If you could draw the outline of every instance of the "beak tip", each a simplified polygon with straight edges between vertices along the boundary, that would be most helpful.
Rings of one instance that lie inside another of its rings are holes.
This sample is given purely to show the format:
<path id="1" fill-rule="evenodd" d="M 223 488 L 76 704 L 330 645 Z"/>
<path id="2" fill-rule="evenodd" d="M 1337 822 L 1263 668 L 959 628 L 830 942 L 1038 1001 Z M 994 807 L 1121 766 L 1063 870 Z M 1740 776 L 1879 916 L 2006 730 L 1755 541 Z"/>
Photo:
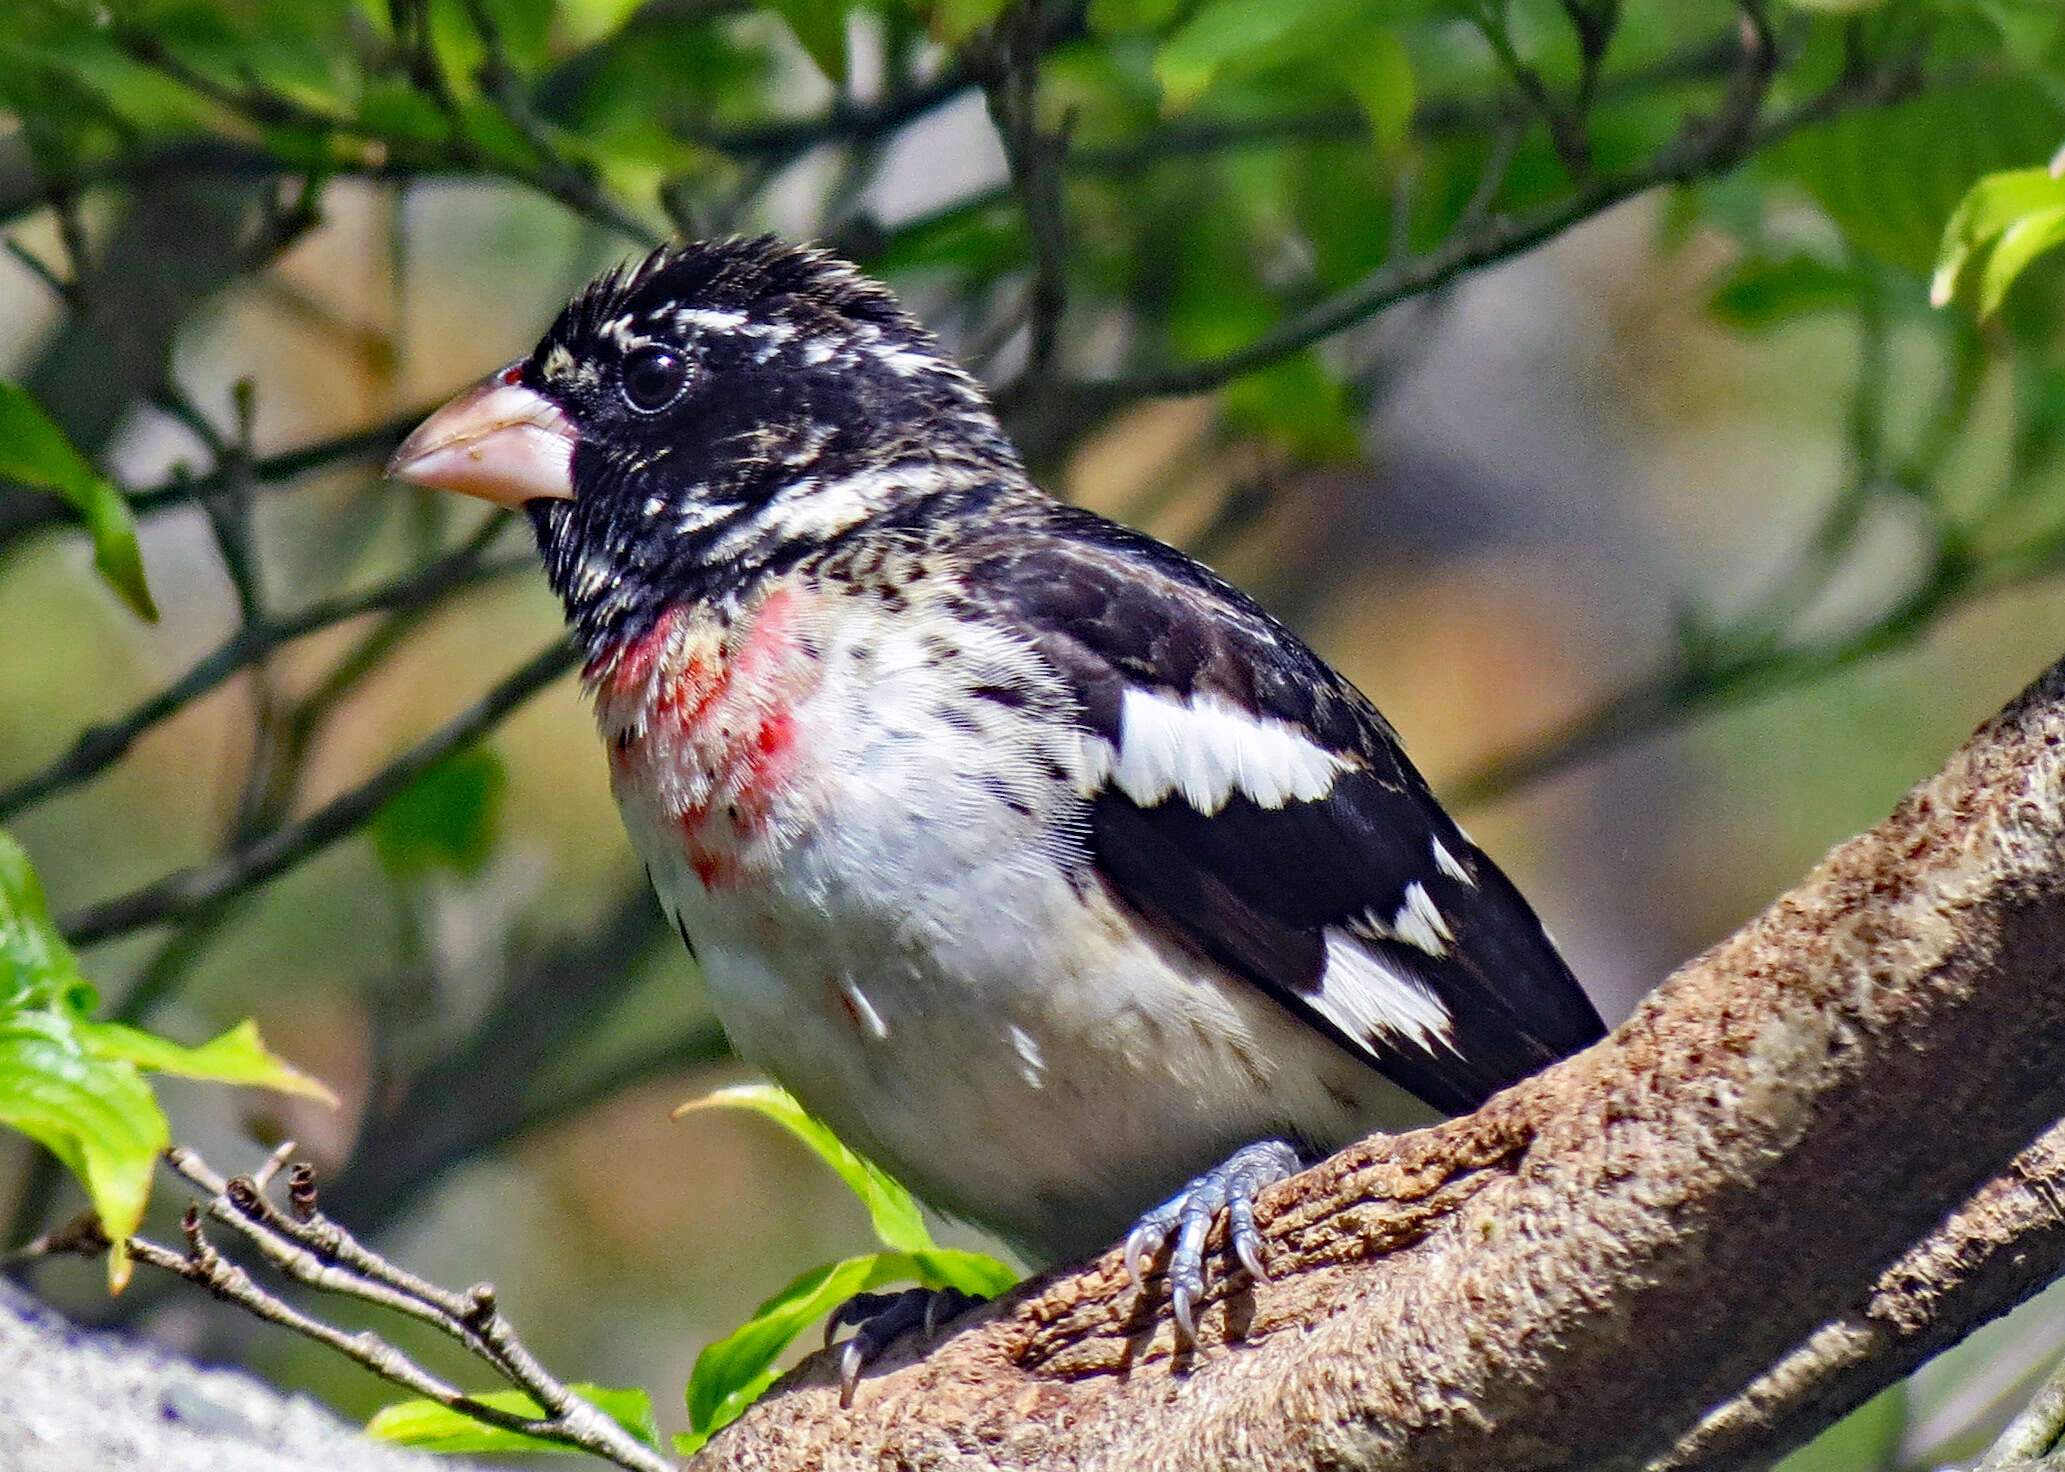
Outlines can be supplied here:
<path id="1" fill-rule="evenodd" d="M 571 461 L 575 436 L 571 425 L 555 406 L 534 391 L 507 382 L 505 369 L 465 391 L 428 417 L 398 445 L 383 467 L 384 479 L 470 494 L 513 507 L 538 498 L 572 498 Z"/>

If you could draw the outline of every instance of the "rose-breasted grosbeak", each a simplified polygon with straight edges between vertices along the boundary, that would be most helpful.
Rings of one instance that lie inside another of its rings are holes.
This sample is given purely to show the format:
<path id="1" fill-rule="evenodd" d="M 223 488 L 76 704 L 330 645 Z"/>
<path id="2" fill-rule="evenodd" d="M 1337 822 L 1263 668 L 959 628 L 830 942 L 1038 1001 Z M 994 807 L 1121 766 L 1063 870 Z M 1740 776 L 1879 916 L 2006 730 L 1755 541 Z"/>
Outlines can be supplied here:
<path id="1" fill-rule="evenodd" d="M 1103 1248 L 1131 1223 L 1129 1267 L 1168 1244 L 1174 1313 L 1189 1333 L 1212 1216 L 1232 1208 L 1231 1249 L 1260 1274 L 1251 1198 L 1262 1185 L 1363 1134 L 1457 1111 L 1601 1035 L 1599 1018 L 1514 886 L 1439 807 L 1374 706 L 1256 604 L 1179 551 L 1048 497 L 1032 485 L 979 388 L 881 286 L 825 254 L 763 238 L 665 249 L 584 289 L 532 352 L 435 413 L 396 454 L 391 474 L 524 507 L 580 643 L 624 821 L 738 1051 L 928 1200 L 1050 1260 Z"/>

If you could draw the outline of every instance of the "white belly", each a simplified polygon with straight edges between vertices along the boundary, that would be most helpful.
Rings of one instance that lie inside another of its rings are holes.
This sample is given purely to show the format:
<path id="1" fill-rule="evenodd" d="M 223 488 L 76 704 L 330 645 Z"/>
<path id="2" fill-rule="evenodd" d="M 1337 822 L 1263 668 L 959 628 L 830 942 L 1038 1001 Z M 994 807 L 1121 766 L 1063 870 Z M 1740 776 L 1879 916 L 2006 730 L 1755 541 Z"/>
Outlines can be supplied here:
<path id="1" fill-rule="evenodd" d="M 678 813 L 620 790 L 627 823 L 663 901 L 700 956 L 714 1008 L 742 1056 L 766 1070 L 843 1136 L 940 1208 L 990 1227 L 1037 1256 L 1074 1256 L 1110 1244 L 1138 1216 L 1245 1142 L 1291 1134 L 1320 1147 L 1430 1119 L 1430 1112 L 1250 985 L 1157 938 L 1112 898 L 1081 854 L 1085 813 L 1062 730 L 1052 751 L 1030 750 L 1018 711 L 968 711 L 966 660 L 1001 678 L 1029 678 L 1031 654 L 998 640 L 941 659 L 938 645 L 885 621 L 842 619 L 830 626 L 815 688 L 797 707 L 795 778 L 720 882 L 708 886 L 682 845 Z"/>

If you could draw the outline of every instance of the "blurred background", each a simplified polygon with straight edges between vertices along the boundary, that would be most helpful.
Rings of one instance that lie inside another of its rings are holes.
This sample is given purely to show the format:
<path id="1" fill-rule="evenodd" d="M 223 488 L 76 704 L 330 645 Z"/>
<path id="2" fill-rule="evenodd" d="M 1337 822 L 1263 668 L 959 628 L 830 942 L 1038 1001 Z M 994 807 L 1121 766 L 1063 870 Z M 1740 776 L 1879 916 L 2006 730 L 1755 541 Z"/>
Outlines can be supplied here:
<path id="1" fill-rule="evenodd" d="M 2041 169 L 2065 138 L 2065 46 L 2055 5 L 2010 0 L 1764 5 L 1654 0 L 1124 0 L 1013 5 L 977 0 L 248 0 L 221 4 L 17 0 L 0 54 L 0 368 L 130 495 L 158 622 L 142 622 L 94 575 L 88 538 L 48 495 L 0 482 L 0 821 L 26 846 L 109 1009 L 190 1042 L 254 1015 L 274 1047 L 345 1096 L 341 1110 L 168 1082 L 175 1135 L 236 1170 L 290 1135 L 322 1169 L 327 1210 L 436 1280 L 492 1279 L 535 1349 L 569 1377 L 648 1387 L 671 1425 L 694 1353 L 802 1269 L 866 1245 L 865 1219 L 830 1176 L 760 1121 L 668 1109 L 737 1076 L 623 839 L 590 722 L 566 665 L 527 666 L 561 628 L 520 521 L 378 481 L 377 465 L 415 416 L 528 347 L 589 275 L 670 234 L 766 229 L 829 241 L 887 278 L 988 382 L 1049 487 L 1200 553 L 1289 621 L 1381 704 L 1436 787 L 1533 899 L 1610 1021 L 1887 807 L 2065 647 L 2065 405 L 2055 264 L 2036 258 L 2001 300 L 1929 305 L 1929 274 L 1958 200 L 1995 171 Z M 2065 1304 L 2040 1300 L 1875 1406 L 1816 1454 L 1838 1467 L 1924 1466 L 1976 1447 L 2065 1342 Z M 97 1267 L 57 1262 L 30 1277 L 67 1310 L 252 1367 L 360 1416 L 394 1395 L 326 1352 L 153 1280 L 110 1303 Z M 0 1134 L 0 1215 L 12 1244 L 79 1209 L 77 1189 L 19 1137 Z"/>

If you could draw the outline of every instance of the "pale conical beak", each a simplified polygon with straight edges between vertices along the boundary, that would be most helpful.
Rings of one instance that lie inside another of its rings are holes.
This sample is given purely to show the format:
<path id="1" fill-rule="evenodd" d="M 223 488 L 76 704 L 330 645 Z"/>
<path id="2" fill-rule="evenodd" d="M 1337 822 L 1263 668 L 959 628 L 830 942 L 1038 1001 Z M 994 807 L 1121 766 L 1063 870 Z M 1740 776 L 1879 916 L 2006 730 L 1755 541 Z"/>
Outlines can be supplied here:
<path id="1" fill-rule="evenodd" d="M 456 396 L 420 424 L 397 449 L 385 469 L 388 477 L 480 497 L 513 508 L 537 498 L 572 499 L 571 459 L 578 435 L 568 418 L 546 398 L 515 381 L 515 369 L 503 369 Z"/>

